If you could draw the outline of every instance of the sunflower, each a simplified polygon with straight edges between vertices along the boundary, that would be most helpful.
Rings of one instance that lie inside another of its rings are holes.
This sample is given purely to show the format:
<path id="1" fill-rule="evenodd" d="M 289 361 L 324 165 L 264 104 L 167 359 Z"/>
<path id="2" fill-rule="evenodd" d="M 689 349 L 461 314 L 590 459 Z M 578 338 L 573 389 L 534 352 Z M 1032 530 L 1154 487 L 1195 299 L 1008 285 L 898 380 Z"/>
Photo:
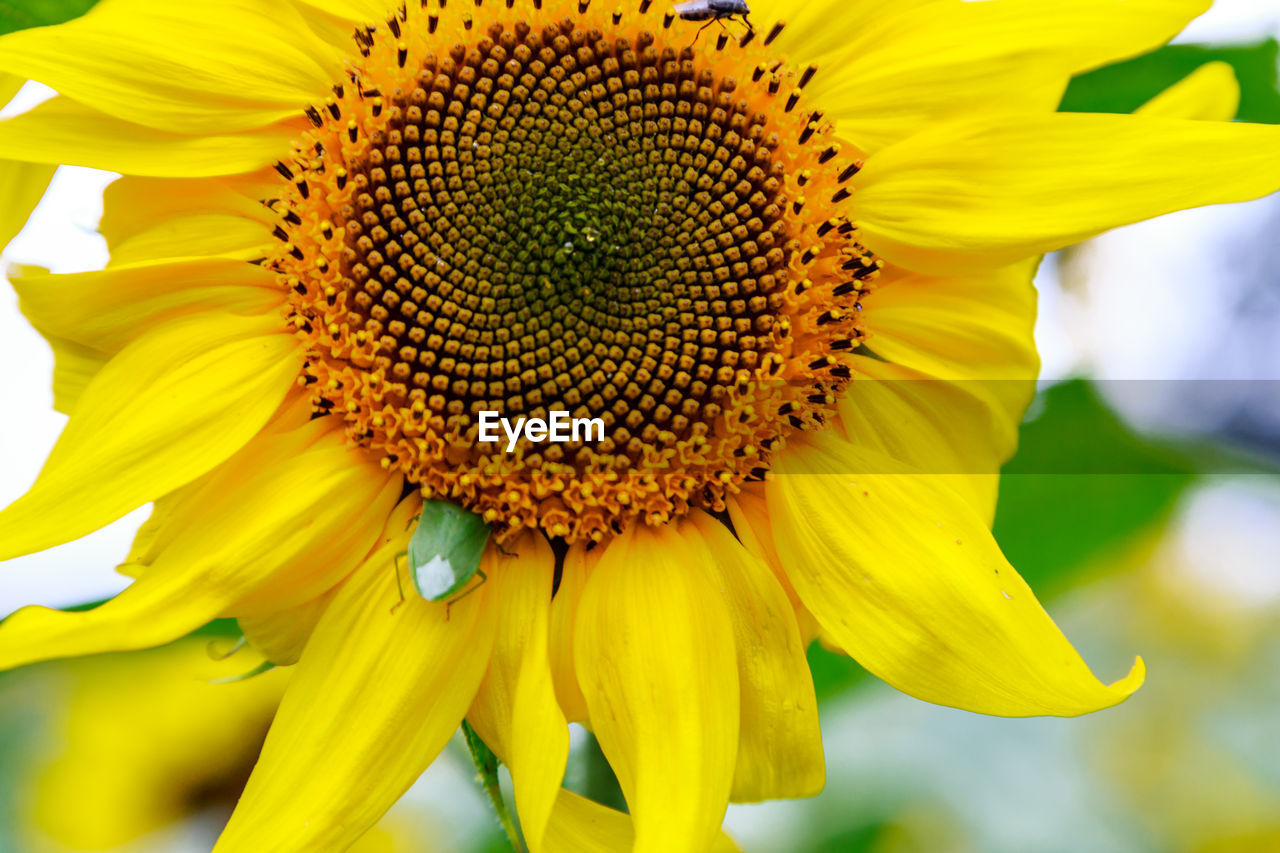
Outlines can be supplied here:
<path id="1" fill-rule="evenodd" d="M 0 38 L 0 70 L 49 84 L 60 96 L 0 125 L 0 158 L 119 170 L 101 226 L 113 259 L 102 272 L 15 279 L 24 313 L 54 346 L 56 406 L 71 418 L 33 489 L 0 514 L 2 559 L 72 540 L 154 500 L 123 571 L 137 578 L 121 595 L 86 613 L 24 608 L 0 626 L 0 665 L 164 644 L 219 616 L 234 616 L 255 649 L 295 672 L 219 850 L 342 850 L 374 823 L 440 751 L 464 717 L 510 769 L 523 833 L 531 849 L 581 849 L 590 843 L 558 816 L 591 807 L 561 789 L 573 721 L 594 731 L 627 799 L 636 850 L 708 850 L 729 802 L 812 795 L 824 785 L 822 744 L 804 648 L 817 637 L 897 688 L 928 701 L 995 715 L 1082 714 L 1123 701 L 1143 680 L 1142 664 L 1109 686 L 1095 678 L 990 537 L 998 467 L 1010 454 L 1036 375 L 1031 277 L 1040 255 L 1121 224 L 1192 206 L 1256 197 L 1280 187 L 1280 128 L 1146 116 L 1054 114 L 1070 75 L 1159 46 L 1209 3 L 1185 0 L 752 2 L 750 17 L 699 23 L 653 0 L 457 0 L 395 6 L 374 0 L 184 4 L 106 0 L 81 20 Z M 447 500 L 477 513 L 494 533 L 480 564 L 488 580 L 452 603 L 402 595 L 397 566 L 424 500 Z M 506 447 L 477 441 L 478 412 L 534 418 L 559 410 L 603 422 L 602 440 Z"/>

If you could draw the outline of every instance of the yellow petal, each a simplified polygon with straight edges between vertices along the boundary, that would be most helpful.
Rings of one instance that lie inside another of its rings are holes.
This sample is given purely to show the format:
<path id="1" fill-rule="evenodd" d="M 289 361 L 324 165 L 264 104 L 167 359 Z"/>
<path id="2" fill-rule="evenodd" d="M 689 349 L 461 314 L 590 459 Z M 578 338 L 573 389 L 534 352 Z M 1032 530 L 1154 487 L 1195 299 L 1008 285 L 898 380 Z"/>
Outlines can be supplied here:
<path id="1" fill-rule="evenodd" d="M 237 622 L 248 644 L 266 659 L 280 666 L 290 666 L 298 661 L 315 627 L 331 600 L 335 589 L 299 605 L 255 617 L 240 617 Z"/>
<path id="2" fill-rule="evenodd" d="M 285 449 L 285 455 L 300 454 L 313 444 L 315 439 L 323 436 L 333 424 L 323 421 L 311 423 L 312 406 L 309 393 L 295 387 L 286 397 L 268 423 L 251 441 L 228 462 L 177 490 L 154 500 L 152 512 L 136 533 L 125 562 L 117 567 L 117 572 L 133 577 L 140 577 L 146 561 L 153 559 L 157 540 L 161 533 L 176 529 L 173 520 L 190 511 L 190 506 L 200 506 L 206 485 L 217 476 L 227 476 L 221 469 L 248 461 L 248 470 L 252 471 L 263 464 L 270 465 L 278 460 L 267 455 L 259 459 L 252 456 L 278 436 L 291 436 L 295 443 Z"/>
<path id="3" fill-rule="evenodd" d="M 546 654 L 546 636 L 544 632 L 539 655 L 530 652 L 521 671 L 514 703 L 515 730 L 513 734 L 509 765 L 523 834 L 532 852 L 547 849 L 544 838 L 567 762 L 569 750 L 567 722 L 557 703 Z"/>
<path id="4" fill-rule="evenodd" d="M 767 509 L 762 484 L 747 483 L 741 492 L 727 499 L 729 513 L 738 538 L 742 545 L 753 555 L 775 569 L 781 565 L 769 531 Z M 779 575 L 779 581 L 786 589 L 789 582 L 784 575 Z"/>
<path id="5" fill-rule="evenodd" d="M 1032 278 L 1035 263 L 1024 263 L 978 276 L 932 276 L 909 274 L 887 277 L 886 284 L 866 299 L 864 315 L 872 335 L 867 344 L 880 360 L 855 355 L 855 380 L 840 401 L 841 421 L 849 440 L 899 460 L 925 473 L 965 475 L 975 499 L 985 505 L 988 519 L 994 516 L 998 469 L 1015 450 L 1019 423 L 1033 396 L 1040 365 L 1033 338 L 1036 304 Z"/>
<path id="6" fill-rule="evenodd" d="M 172 3 L 159 0 L 112 0 L 65 24 L 19 31 L 0 38 L 0 70 L 37 80 L 74 99 L 122 119 L 163 129 L 193 133 L 218 133 L 260 127 L 297 114 L 306 104 L 324 95 L 337 68 L 338 52 L 313 35 L 292 5 L 258 0 L 225 0 L 214 10 L 200 3 Z"/>
<path id="7" fill-rule="evenodd" d="M 931 20 L 946 20 L 952 28 L 971 30 L 979 20 L 997 25 L 990 17 L 965 9 L 974 5 L 970 0 L 816 0 L 797 4 L 794 0 L 753 0 L 751 16 L 758 31 L 771 33 L 775 21 L 786 24 L 771 45 L 798 70 L 812 63 L 818 72 L 805 90 L 805 96 L 826 109 L 846 109 L 828 94 L 837 91 L 849 96 L 856 83 L 878 73 L 873 63 L 859 63 L 859 58 L 871 54 L 891 64 L 896 73 L 922 71 L 929 68 L 930 56 L 911 56 L 925 51 L 938 53 L 939 69 L 964 58 L 964 48 L 940 41 Z M 970 61 L 980 55 L 993 64 L 1002 53 L 1013 48 L 983 34 L 982 40 L 991 43 L 970 48 Z M 953 98 L 968 98 L 966 87 L 935 74 Z M 924 99 L 934 96 L 927 92 L 908 91 L 907 80 L 892 85 L 896 95 Z M 1014 19 L 1031 17 L 1012 8 L 1002 16 Z M 1004 38 L 1018 35 L 1017 30 L 1005 25 Z M 875 119 L 870 110 L 861 110 L 858 119 Z M 1015 4 L 1004 2 L 990 5 L 1011 7 Z M 1097 33 L 1092 33 L 1092 41 L 1101 41 Z M 1010 97 L 1019 97 L 1021 93 L 1009 91 Z M 893 104 L 881 104 L 895 112 Z M 872 89 L 870 83 L 859 88 Z"/>
<path id="8" fill-rule="evenodd" d="M 241 174 L 198 178 L 175 178 L 126 175 L 111 183 L 103 193 L 104 212 L 98 228 L 113 254 L 113 262 L 118 263 L 114 253 L 122 244 L 175 219 L 214 212 L 252 219 L 262 224 L 262 235 L 268 234 L 277 222 L 261 203 L 260 199 L 273 198 L 279 191 L 283 180 L 274 169 L 266 165 L 255 171 Z"/>
<path id="9" fill-rule="evenodd" d="M 629 816 L 563 789 L 557 797 L 545 838 L 545 849 L 551 853 L 617 853 L 631 849 L 635 842 L 635 832 Z M 721 831 L 706 849 L 710 853 L 734 853 L 740 849 Z"/>
<path id="10" fill-rule="evenodd" d="M 1027 62 L 1068 59 L 1070 73 L 1077 74 L 1143 54 L 1162 46 L 1180 32 L 1194 19 L 1210 8 L 1212 0 L 1074 0 L 1070 3 L 1062 3 L 1057 0 L 1016 0 L 1012 2 L 978 3 L 992 8 L 984 12 L 994 21 L 1014 13 L 1034 20 L 1037 34 L 1023 45 L 1027 50 Z M 997 7 L 1010 7 L 1004 14 Z M 988 37 L 999 38 L 993 30 Z"/>
<path id="11" fill-rule="evenodd" d="M 1007 110 L 1053 112 L 1070 75 L 1062 56 L 1038 55 L 1055 48 L 1061 50 L 1064 42 L 1078 49 L 1080 39 L 1046 15 L 1036 15 L 1017 3 L 928 4 L 898 18 L 899 26 L 891 37 L 876 38 L 842 60 L 832 59 L 817 74 L 805 93 L 824 108 L 835 122 L 838 136 L 870 155 L 945 118 L 986 110 L 995 102 Z"/>
<path id="12" fill-rule="evenodd" d="M 962 0 L 859 0 L 855 4 L 842 0 L 815 0 L 799 4 L 791 0 L 755 0 L 751 4 L 751 16 L 756 28 L 764 33 L 772 32 L 775 22 L 785 22 L 782 31 L 771 43 L 780 54 L 785 54 L 801 68 L 811 62 L 819 68 L 818 76 L 811 85 L 818 85 L 818 78 L 834 76 L 845 79 L 839 70 L 859 53 L 871 49 L 884 38 L 901 33 L 900 21 L 911 19 L 920 7 L 942 8 L 957 5 Z M 841 26 L 832 26 L 833 18 L 838 18 Z"/>
<path id="13" fill-rule="evenodd" d="M 222 596 L 224 614 L 253 619 L 307 603 L 327 591 L 352 571 L 379 541 L 379 536 L 400 494 L 401 477 L 387 474 L 361 450 L 350 446 L 339 424 L 316 418 L 287 433 L 273 434 L 266 429 L 251 445 L 194 485 L 195 493 L 164 504 L 167 512 L 145 549 L 136 549 L 135 558 L 143 567 L 143 577 L 150 577 L 165 566 L 206 571 L 201 584 L 206 595 Z"/>
<path id="14" fill-rule="evenodd" d="M 1164 43 L 1208 6 L 1208 0 L 1086 0 L 1067 2 L 926 2 L 788 3 L 775 1 L 751 6 L 759 27 L 768 32 L 775 17 L 788 22 L 775 44 L 802 68 L 811 62 L 818 70 L 804 94 L 835 120 L 837 134 L 870 154 L 944 118 L 989 111 L 994 103 L 1006 111 L 1054 111 L 1071 74 L 1146 52 Z"/>
<path id="15" fill-rule="evenodd" d="M 560 583 L 551 605 L 550 622 L 549 656 L 557 700 L 569 722 L 587 722 L 588 714 L 585 699 L 582 694 L 573 660 L 574 627 L 578 606 L 589 572 L 588 566 L 598 557 L 598 550 L 589 555 L 583 545 L 573 545 L 564 558 Z"/>
<path id="16" fill-rule="evenodd" d="M 251 764 L 288 680 L 283 670 L 229 683 L 214 683 L 242 674 L 255 664 L 247 653 L 216 661 L 210 657 L 207 639 L 193 638 L 149 652 L 96 659 L 84 665 L 71 664 L 40 674 L 40 708 L 46 712 L 57 709 L 49 724 L 51 739 L 30 753 L 37 764 L 23 780 L 24 816 L 50 836 L 20 847 L 25 850 L 137 850 L 150 845 L 142 838 L 199 815 L 204 805 L 191 795 L 241 779 Z M 6 763 L 6 770 L 16 774 L 24 762 Z M 6 824 L 6 831 L 20 829 L 27 819 Z"/>
<path id="17" fill-rule="evenodd" d="M 184 256 L 218 256 L 243 261 L 260 260 L 268 254 L 268 244 L 272 241 L 271 226 L 265 223 L 265 208 L 260 208 L 263 218 L 208 212 L 170 218 L 111 246 L 111 266 L 139 264 Z"/>
<path id="18" fill-rule="evenodd" d="M 162 576 L 140 578 L 110 601 L 86 611 L 61 611 L 38 606 L 29 606 L 16 611 L 0 624 L 0 672 L 38 662 L 115 651 L 127 651 L 163 645 L 190 633 L 218 616 L 223 602 L 218 598 L 203 594 L 196 585 L 202 579 L 198 573 L 178 571 Z"/>
<path id="19" fill-rule="evenodd" d="M 1240 98 L 1240 87 L 1232 66 L 1225 62 L 1208 62 L 1177 83 L 1163 91 L 1138 109 L 1136 113 L 1144 116 L 1194 120 L 1225 121 L 1233 119 L 1237 114 Z"/>
<path id="20" fill-rule="evenodd" d="M 273 274 L 261 267 L 227 258 L 191 257 L 113 266 L 104 270 L 62 275 L 24 275 L 11 278 L 23 314 L 42 332 L 70 340 L 104 353 L 114 353 L 136 337 L 182 314 L 214 310 L 233 314 L 267 316 L 284 302 Z"/>
<path id="21" fill-rule="evenodd" d="M 256 170 L 274 161 L 301 127 L 300 122 L 279 124 L 237 134 L 185 136 L 126 122 L 75 103 L 64 97 L 57 97 L 13 118 L 0 122 L 0 158 L 47 164 L 68 164 L 121 172 L 127 174 L 176 177 L 190 176 L 227 175 Z"/>
<path id="22" fill-rule="evenodd" d="M 856 79 L 849 69 L 860 55 L 877 50 L 882 43 L 900 46 L 904 54 L 930 49 L 941 52 L 940 61 L 964 55 L 965 48 L 939 39 L 931 20 L 944 21 L 958 30 L 955 42 L 961 41 L 960 27 L 969 27 L 974 41 L 991 42 L 971 49 L 986 52 L 994 65 L 1010 53 L 1023 55 L 1022 73 L 1032 64 L 1069 60 L 1069 73 L 1077 73 L 1144 53 L 1164 44 L 1210 6 L 1210 0 L 1075 0 L 1067 4 L 1054 0 L 1024 0 L 976 3 L 963 0 L 816 0 L 800 3 L 789 0 L 755 0 L 750 4 L 757 29 L 769 32 L 775 20 L 786 20 L 786 28 L 772 44 L 802 65 L 811 61 L 819 65 L 819 78 Z M 959 83 L 944 80 L 959 98 L 968 97 Z M 988 7 L 965 11 L 965 7 Z"/>
<path id="23" fill-rule="evenodd" d="M 52 384 L 54 409 L 68 415 L 73 412 L 88 385 L 111 357 L 108 353 L 61 337 L 37 326 L 38 330 L 52 349 L 54 361 Z M 34 278 L 49 279 L 49 269 L 32 265 L 12 265 L 8 271 L 8 277 L 11 283 Z"/>
<path id="24" fill-rule="evenodd" d="M 737 537 L 748 552 L 768 565 L 786 594 L 798 621 L 803 642 L 806 648 L 819 636 L 820 630 L 812 616 L 806 609 L 792 586 L 774 545 L 772 531 L 763 483 L 747 483 L 739 493 L 727 499 L 727 509 Z"/>
<path id="25" fill-rule="evenodd" d="M 767 565 L 750 554 L 720 522 L 697 510 L 681 528 L 684 536 L 698 539 L 715 558 L 706 565 L 727 602 L 733 626 L 741 697 L 739 741 L 731 799 L 739 803 L 777 798 L 811 796 L 820 792 L 826 780 L 815 693 L 797 620 L 785 592 Z"/>
<path id="26" fill-rule="evenodd" d="M 68 415 L 73 413 L 89 384 L 110 358 L 106 353 L 48 334 L 43 334 L 53 351 L 54 367 L 52 384 L 54 409 Z"/>
<path id="27" fill-rule="evenodd" d="M 282 331 L 280 318 L 209 314 L 182 318 L 149 333 L 125 348 L 94 377 L 31 490 L 0 513 L 0 559 L 8 559 L 80 537 L 209 471 L 244 445 L 267 421 L 294 382 L 302 363 L 296 339 Z"/>
<path id="28" fill-rule="evenodd" d="M 497 634 L 489 668 L 468 717 L 485 742 L 509 766 L 523 834 L 532 852 L 542 850 L 542 837 L 564 775 L 569 749 L 568 723 L 557 704 L 548 655 L 549 618 L 555 558 L 545 537 L 529 535 L 507 547 L 515 553 L 508 557 L 491 545 L 485 555 L 490 600 L 496 611 Z"/>
<path id="29" fill-rule="evenodd" d="M 910 369 L 869 359 L 856 361 L 857 375 L 839 404 L 844 433 L 829 429 L 814 437 L 814 443 L 854 443 L 923 472 L 947 477 L 953 488 L 959 489 L 989 524 L 994 519 L 1000 467 L 1017 445 L 1017 422 L 1004 415 L 1000 391 L 1013 389 L 1013 381 L 942 381 Z M 1029 402 L 1034 390 L 1034 381 L 1029 381 L 1025 401 Z"/>
<path id="30" fill-rule="evenodd" d="M 1097 680 L 998 549 L 983 518 L 943 476 L 921 474 L 855 445 L 829 442 L 823 446 L 793 444 L 778 458 L 768 492 L 778 550 L 802 599 L 840 646 L 874 674 L 901 690 L 927 701 L 1000 716 L 1077 715 L 1119 703 L 1140 686 L 1144 672 L 1140 659 L 1127 677 L 1109 686 Z"/>
<path id="31" fill-rule="evenodd" d="M 376 22 L 388 15 L 388 6 L 385 0 L 303 0 L 305 5 L 332 15 L 344 18 L 352 22 Z"/>
<path id="32" fill-rule="evenodd" d="M 0 73 L 0 106 L 7 105 L 24 85 L 28 82 L 25 78 L 15 75 Z"/>
<path id="33" fill-rule="evenodd" d="M 298 664 L 249 783 L 215 850 L 219 853 L 342 850 L 374 824 L 432 762 L 456 730 L 484 674 L 493 641 L 494 621 L 485 586 L 448 607 L 410 595 L 401 602 L 396 580 L 395 557 L 407 547 L 407 532 L 380 549 L 344 584 L 318 624 Z"/>
<path id="34" fill-rule="evenodd" d="M 596 737 L 618 778 L 635 823 L 635 851 L 703 851 L 713 842 L 728 802 L 738 741 L 739 694 L 732 628 L 723 600 L 703 567 L 711 560 L 709 552 L 667 530 L 635 525 L 606 546 L 584 590 L 576 620 L 575 663 Z"/>
<path id="35" fill-rule="evenodd" d="M 1010 380 L 1010 386 L 1038 376 L 1040 363 L 1035 344 L 1036 294 L 1032 282 L 1037 264 L 1035 260 L 976 275 L 956 274 L 933 276 L 906 272 L 884 277 L 884 283 L 866 298 L 863 313 L 871 335 L 866 344 L 878 357 L 937 379 L 962 381 L 979 380 Z M 1009 416 L 1017 423 L 1025 406 L 1021 387 L 1008 409 Z"/>
<path id="36" fill-rule="evenodd" d="M 295 5 L 315 35 L 344 53 L 352 51 L 352 33 L 356 26 L 370 25 L 381 28 L 394 11 L 394 5 L 390 5 L 384 0 L 296 0 Z"/>
<path id="37" fill-rule="evenodd" d="M 161 500 L 132 557 L 139 562 L 138 579 L 115 598 L 89 611 L 65 612 L 32 607 L 16 612 L 0 626 L 0 670 L 46 659 L 154 646 L 180 637 L 218 616 L 243 615 L 254 620 L 299 605 L 324 593 L 352 571 L 373 547 L 400 492 L 399 478 L 390 478 L 375 465 L 361 462 L 360 451 L 347 447 L 344 434 L 319 420 L 286 435 L 263 435 L 189 489 Z"/>
<path id="38" fill-rule="evenodd" d="M 4 160 L 0 160 L 0 199 L 3 203 L 0 207 L 0 250 L 4 249 L 13 238 L 20 232 L 43 195 L 56 169 L 55 165 L 29 163 Z"/>
<path id="39" fill-rule="evenodd" d="M 990 116 L 940 124 L 876 154 L 858 176 L 857 216 L 866 244 L 887 260 L 918 271 L 951 272 L 985 266 L 1002 266 L 1078 242 L 1114 227 L 1185 208 L 1251 199 L 1280 189 L 1280 126 L 1175 120 L 1137 116 L 1062 113 L 1048 116 Z"/>

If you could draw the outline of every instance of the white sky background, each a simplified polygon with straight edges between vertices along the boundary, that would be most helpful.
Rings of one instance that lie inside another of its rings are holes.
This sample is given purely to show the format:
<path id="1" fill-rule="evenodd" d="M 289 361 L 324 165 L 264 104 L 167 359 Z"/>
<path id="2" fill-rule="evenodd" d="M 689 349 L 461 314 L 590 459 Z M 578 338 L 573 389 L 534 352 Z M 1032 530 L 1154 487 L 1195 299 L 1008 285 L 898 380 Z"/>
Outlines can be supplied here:
<path id="1" fill-rule="evenodd" d="M 1108 378 L 1160 379 L 1225 377 L 1280 379 L 1280 337 L 1273 328 L 1247 336 L 1252 349 L 1242 349 L 1228 310 L 1235 295 L 1205 287 L 1219 284 L 1211 272 L 1229 255 L 1257 264 L 1263 261 L 1263 249 L 1280 235 L 1280 198 L 1272 197 L 1255 203 L 1189 211 L 1114 232 L 1088 246 L 1088 276 L 1082 292 L 1062 290 L 1053 264 L 1047 264 L 1041 283 L 1041 316 L 1037 331 L 1048 380 L 1083 372 Z M 0 414 L 0 506 L 6 505 L 28 489 L 66 419 L 51 409 L 52 357 L 47 346 L 20 315 L 11 288 L 0 286 L 0 362 L 11 367 L 0 374 L 4 404 Z M 0 616 L 24 604 L 66 605 L 107 597 L 123 587 L 126 580 L 113 571 L 148 510 L 144 509 L 82 540 L 7 563 L 0 573 Z M 26 228 L 4 254 L 4 263 L 32 263 L 67 272 L 100 268 L 106 261 L 105 244 L 93 231 L 101 211 L 101 191 L 112 175 L 85 169 L 63 168 Z M 1194 23 L 1180 41 L 1250 42 L 1267 35 L 1280 36 L 1280 0 L 1220 0 L 1211 12 Z M 1245 281 L 1230 279 L 1228 288 L 1243 289 Z M 40 95 L 25 90 L 27 106 Z M 1270 276 L 1278 276 L 1273 255 Z M 1141 421 L 1144 412 L 1129 413 Z M 1127 401 L 1112 401 L 1123 409 Z"/>

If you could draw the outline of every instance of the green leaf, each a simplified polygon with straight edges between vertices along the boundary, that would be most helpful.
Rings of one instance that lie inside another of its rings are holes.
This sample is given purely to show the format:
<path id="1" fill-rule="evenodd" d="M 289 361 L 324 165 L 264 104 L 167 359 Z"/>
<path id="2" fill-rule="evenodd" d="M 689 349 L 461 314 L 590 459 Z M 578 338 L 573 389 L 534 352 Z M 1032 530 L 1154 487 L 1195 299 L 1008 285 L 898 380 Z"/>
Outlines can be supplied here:
<path id="1" fill-rule="evenodd" d="M 1232 65 L 1241 86 L 1241 102 L 1237 117 L 1245 122 L 1280 123 L 1280 91 L 1277 87 L 1277 67 L 1280 45 L 1274 38 L 1253 44 L 1228 46 L 1170 45 L 1139 57 L 1079 76 L 1072 81 L 1060 105 L 1061 111 L 1129 113 L 1206 62 L 1223 61 Z"/>
<path id="2" fill-rule="evenodd" d="M 873 677 L 856 661 L 842 654 L 831 652 L 815 641 L 806 652 L 817 699 L 820 703 L 842 694 L 853 687 L 872 681 Z"/>
<path id="3" fill-rule="evenodd" d="M 627 807 L 620 783 L 594 735 L 586 730 L 581 745 L 574 748 L 564 781 L 564 786 L 569 790 L 597 803 L 625 813 Z"/>
<path id="4" fill-rule="evenodd" d="M 873 818 L 868 815 L 860 815 L 863 819 L 853 821 L 850 825 L 848 813 L 839 813 L 832 809 L 810 828 L 809 838 L 798 848 L 806 853 L 872 853 L 879 850 L 893 849 L 892 839 L 895 827 L 891 820 Z"/>
<path id="5" fill-rule="evenodd" d="M 1089 383 L 1077 380 L 1054 386 L 1042 394 L 1037 406 L 1042 413 L 1022 426 L 1018 453 L 1003 469 L 994 532 L 1007 557 L 1039 595 L 1050 595 L 1064 589 L 1083 565 L 1121 545 L 1170 513 L 1179 495 L 1197 478 L 1195 458 L 1179 448 L 1157 443 L 1138 436 L 1109 409 Z"/>
<path id="6" fill-rule="evenodd" d="M 97 0 L 0 0 L 0 35 L 29 28 L 63 23 L 83 15 L 96 4 Z"/>

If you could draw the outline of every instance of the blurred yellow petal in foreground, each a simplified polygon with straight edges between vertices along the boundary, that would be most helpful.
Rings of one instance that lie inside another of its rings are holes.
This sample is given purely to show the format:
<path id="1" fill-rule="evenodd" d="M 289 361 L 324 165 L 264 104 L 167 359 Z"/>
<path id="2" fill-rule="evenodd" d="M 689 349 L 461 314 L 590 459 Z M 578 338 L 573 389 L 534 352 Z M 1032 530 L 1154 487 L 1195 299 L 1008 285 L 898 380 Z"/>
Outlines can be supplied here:
<path id="1" fill-rule="evenodd" d="M 288 669 L 278 669 L 240 680 L 260 659 L 247 649 L 231 655 L 232 639 L 198 637 L 140 654 L 104 656 L 42 666 L 0 679 L 0 794 L 7 788 L 15 792 L 13 825 L 0 829 L 0 850 L 27 853 L 60 853 L 73 850 L 172 851 L 179 843 L 198 850 L 210 846 L 231 812 L 250 773 L 288 679 Z M 421 853 L 426 850 L 425 817 L 418 820 L 393 813 L 350 848 L 357 853 Z M 47 716 L 35 717 L 37 709 L 52 709 Z"/>
<path id="2" fill-rule="evenodd" d="M 215 660 L 209 639 L 193 639 L 137 655 L 100 657 L 46 666 L 0 682 L 0 700 L 7 715 L 20 713 L 22 703 L 51 710 L 45 719 L 29 721 L 37 731 L 22 747 L 19 760 L 10 764 L 18 778 L 5 779 L 19 791 L 17 831 L 21 850 L 113 849 L 202 813 L 211 819 L 221 808 L 224 821 L 253 764 L 287 680 L 283 669 L 233 683 L 212 683 L 251 670 L 258 660 L 247 652 Z M 231 641 L 218 640 L 225 649 Z"/>

